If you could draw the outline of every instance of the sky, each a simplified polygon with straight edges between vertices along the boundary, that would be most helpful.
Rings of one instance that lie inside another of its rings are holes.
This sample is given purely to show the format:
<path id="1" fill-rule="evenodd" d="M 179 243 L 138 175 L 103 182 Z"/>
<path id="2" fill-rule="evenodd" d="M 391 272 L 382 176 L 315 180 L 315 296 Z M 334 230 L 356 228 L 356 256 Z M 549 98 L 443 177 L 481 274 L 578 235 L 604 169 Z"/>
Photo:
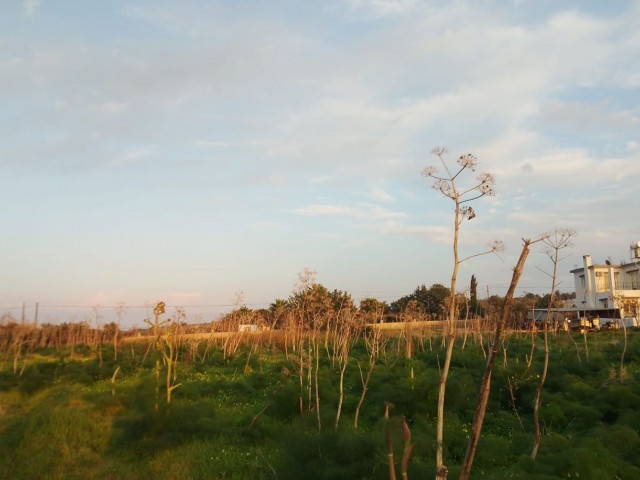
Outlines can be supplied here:
<path id="1" fill-rule="evenodd" d="M 629 242 L 640 240 L 640 2 L 521 0 L 504 1 L 358 0 L 257 1 L 173 0 L 2 0 L 0 8 L 0 220 L 0 313 L 33 318 L 37 302 L 40 321 L 114 321 L 116 305 L 125 304 L 124 326 L 140 325 L 155 301 L 185 308 L 190 322 L 209 321 L 239 304 L 259 309 L 291 294 L 302 271 L 309 268 L 324 287 L 348 291 L 356 300 L 370 296 L 390 302 L 422 285 L 449 284 L 452 267 L 453 206 L 420 171 L 440 161 L 430 153 L 435 146 L 448 148 L 448 163 L 469 152 L 478 157 L 478 169 L 457 179 L 464 186 L 484 171 L 494 174 L 496 195 L 472 202 L 477 217 L 461 225 L 460 249 L 462 257 L 485 251 L 492 240 L 503 240 L 506 251 L 465 261 L 459 273 L 459 290 L 467 289 L 472 273 L 478 280 L 480 296 L 505 293 L 524 239 L 561 227 L 576 230 L 572 248 L 564 249 L 559 268 L 559 291 L 574 291 L 572 269 L 582 265 L 582 256 L 589 253 L 595 262 L 629 260 Z M 518 292 L 548 293 L 552 264 L 540 246 L 533 246 Z"/>

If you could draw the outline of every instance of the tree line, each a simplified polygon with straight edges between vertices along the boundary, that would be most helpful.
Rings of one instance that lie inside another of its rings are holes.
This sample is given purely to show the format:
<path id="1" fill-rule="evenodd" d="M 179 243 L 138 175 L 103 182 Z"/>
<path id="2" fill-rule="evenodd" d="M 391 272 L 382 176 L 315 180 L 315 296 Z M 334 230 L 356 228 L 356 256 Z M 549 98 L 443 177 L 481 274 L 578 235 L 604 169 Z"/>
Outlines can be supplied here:
<path id="1" fill-rule="evenodd" d="M 275 299 L 268 308 L 253 309 L 240 305 L 216 320 L 202 324 L 189 324 L 184 310 L 177 309 L 176 319 L 182 324 L 183 333 L 204 333 L 214 331 L 237 331 L 239 324 L 255 325 L 262 329 L 282 330 L 290 326 L 292 317 L 304 307 L 306 321 L 313 322 L 319 318 L 335 318 L 346 315 L 364 324 L 406 321 L 440 321 L 446 319 L 450 289 L 439 283 L 417 286 L 414 291 L 390 303 L 369 297 L 356 302 L 348 292 L 336 289 L 330 290 L 321 284 L 312 281 L 303 292 L 298 290 L 285 299 Z M 101 343 L 112 343 L 116 337 L 125 337 L 148 333 L 148 329 L 136 327 L 123 331 L 116 321 L 100 325 L 87 321 L 35 324 L 17 319 L 9 314 L 0 316 L 0 350 L 5 352 L 19 345 L 41 348 L 71 347 L 81 345 L 94 346 Z M 478 298 L 476 276 L 472 275 L 469 290 L 456 293 L 458 319 L 477 319 L 495 315 L 504 301 L 504 296 L 493 295 L 483 299 Z M 514 299 L 510 326 L 517 328 L 525 325 L 531 309 L 544 309 L 564 306 L 564 301 L 575 299 L 575 292 L 556 292 L 552 304 L 550 294 L 526 293 Z"/>

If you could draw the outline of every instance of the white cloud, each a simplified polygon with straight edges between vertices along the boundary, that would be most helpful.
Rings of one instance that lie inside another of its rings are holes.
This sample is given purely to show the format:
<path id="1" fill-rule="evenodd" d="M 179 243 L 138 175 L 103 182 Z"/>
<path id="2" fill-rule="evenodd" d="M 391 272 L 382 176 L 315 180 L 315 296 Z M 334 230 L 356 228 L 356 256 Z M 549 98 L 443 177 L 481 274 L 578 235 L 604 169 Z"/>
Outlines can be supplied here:
<path id="1" fill-rule="evenodd" d="M 119 114 L 123 112 L 128 108 L 128 102 L 107 101 L 102 103 L 98 105 L 94 105 L 92 108 L 97 111 L 103 114 L 108 115 L 115 115 Z"/>
<path id="2" fill-rule="evenodd" d="M 582 149 L 559 149 L 549 151 L 542 155 L 535 158 L 528 158 L 527 161 L 532 167 L 531 171 L 526 173 L 527 181 L 538 185 L 549 186 L 562 186 L 569 188 L 577 189 L 618 182 L 625 176 L 640 177 L 640 165 L 635 158 L 599 158 L 591 156 L 588 152 Z"/>
<path id="3" fill-rule="evenodd" d="M 420 225 L 400 223 L 394 220 L 387 220 L 381 228 L 382 232 L 390 234 L 414 236 L 427 239 L 436 243 L 449 245 L 451 242 L 451 232 L 448 228 L 440 226 Z"/>
<path id="4" fill-rule="evenodd" d="M 542 121 L 569 125 L 581 132 L 588 131 L 596 131 L 600 132 L 608 130 L 632 130 L 637 131 L 640 127 L 640 117 L 629 110 L 624 110 L 612 111 L 607 107 L 606 103 L 601 102 L 593 105 L 573 103 L 568 103 L 555 100 L 542 105 L 541 112 Z"/>
<path id="5" fill-rule="evenodd" d="M 23 0 L 22 4 L 24 13 L 29 17 L 33 17 L 35 14 L 40 5 L 40 0 Z"/>
<path id="6" fill-rule="evenodd" d="M 553 106 L 553 93 L 566 87 L 581 70 L 591 79 L 591 72 L 610 71 L 623 54 L 616 54 L 611 32 L 621 23 L 618 19 L 598 19 L 576 11 L 559 13 L 540 25 L 510 25 L 505 18 L 473 5 L 453 7 L 431 6 L 428 13 L 419 8 L 401 29 L 385 26 L 361 43 L 347 37 L 345 48 L 337 48 L 332 37 L 313 38 L 301 31 L 313 21 L 276 33 L 274 19 L 267 16 L 260 32 L 269 32 L 267 45 L 261 34 L 232 44 L 222 50 L 207 42 L 181 50 L 144 51 L 135 45 L 125 52 L 76 51 L 58 52 L 57 62 L 41 64 L 34 74 L 60 82 L 59 89 L 67 89 L 67 76 L 71 66 L 82 75 L 71 80 L 67 98 L 85 90 L 76 86 L 89 85 L 106 99 L 100 104 L 105 112 L 122 114 L 125 107 L 132 112 L 122 122 L 109 128 L 148 130 L 165 116 L 184 114 L 193 108 L 214 110 L 245 95 L 274 99 L 264 105 L 270 110 L 263 121 L 255 117 L 247 127 L 260 134 L 264 151 L 286 166 L 319 164 L 353 176 L 402 171 L 418 140 L 425 152 L 436 142 L 446 141 L 453 150 L 453 139 L 465 148 L 489 141 L 508 128 L 517 131 L 520 125 L 526 124 L 542 101 Z M 180 6 L 164 3 L 145 6 L 145 13 L 129 11 L 135 18 L 161 23 L 176 19 L 185 24 L 197 20 L 198 3 L 189 2 Z M 416 2 L 357 2 L 357 7 L 414 8 Z M 251 15 L 236 22 L 218 26 L 231 38 L 238 38 Z M 233 10 L 210 7 L 199 12 L 202 19 L 225 18 Z M 306 40 L 296 47 L 287 40 L 299 35 Z M 230 120 L 247 122 L 247 116 L 229 114 Z M 572 38 L 574 31 L 584 46 L 578 49 Z M 404 98 L 404 88 L 422 86 Z M 188 117 L 190 122 L 201 122 L 198 115 Z M 184 100 L 179 106 L 170 102 L 178 97 Z M 617 121 L 638 121 L 621 115 Z M 593 47 L 602 54 L 583 53 Z M 134 101 L 144 109 L 128 107 Z M 478 22 L 468 22 L 477 13 Z M 177 30 L 193 30 L 199 27 L 185 27 Z M 210 148 L 224 144 L 213 141 Z M 151 119 L 149 128 L 142 119 Z"/>
<path id="7" fill-rule="evenodd" d="M 371 199 L 381 202 L 388 203 L 392 203 L 397 200 L 383 188 L 383 186 L 376 182 L 371 188 L 369 195 Z"/>
<path id="8" fill-rule="evenodd" d="M 369 215 L 376 219 L 393 219 L 406 218 L 409 216 L 406 212 L 391 211 L 387 209 L 375 206 L 367 206 Z"/>
<path id="9" fill-rule="evenodd" d="M 356 217 L 361 216 L 363 212 L 359 209 L 352 207 L 338 205 L 322 204 L 316 204 L 314 205 L 310 205 L 292 210 L 291 213 L 306 216 L 322 216 L 327 215 L 350 216 Z"/>
<path id="10" fill-rule="evenodd" d="M 162 296 L 170 303 L 178 304 L 192 302 L 195 300 L 201 299 L 204 295 L 200 292 L 193 291 L 189 292 L 176 291 L 172 292 L 167 292 Z"/>
<path id="11" fill-rule="evenodd" d="M 103 291 L 101 290 L 90 296 L 83 299 L 82 304 L 98 308 L 99 312 L 103 315 L 109 310 L 113 310 L 111 306 L 117 304 L 123 300 L 126 296 L 125 292 L 121 290 L 117 290 Z M 95 311 L 93 312 L 95 316 Z"/>
<path id="12" fill-rule="evenodd" d="M 229 147 L 233 145 L 231 142 L 223 141 L 218 141 L 203 140 L 195 142 L 195 146 L 201 148 L 207 149 L 211 148 L 212 149 Z"/>
<path id="13" fill-rule="evenodd" d="M 382 17 L 390 15 L 399 15 L 408 13 L 416 9 L 421 0 L 346 0 L 347 5 L 353 10 L 377 17 Z"/>
<path id="14" fill-rule="evenodd" d="M 238 11 L 223 2 L 212 2 L 196 0 L 183 0 L 178 3 L 168 0 L 155 0 L 151 2 L 131 2 L 119 10 L 119 15 L 139 20 L 174 34 L 201 39 L 207 39 L 227 36 L 233 25 L 240 25 L 245 26 L 252 18 L 252 14 L 238 15 Z M 254 14 L 258 15 L 265 12 L 258 5 L 254 5 Z M 256 32 L 260 29 L 260 25 L 256 25 Z"/>
<path id="15" fill-rule="evenodd" d="M 291 213 L 304 216 L 342 216 L 358 218 L 382 219 L 399 218 L 405 218 L 409 215 L 403 212 L 392 211 L 374 205 L 364 204 L 355 207 L 333 204 L 314 204 L 292 210 Z"/>
<path id="16" fill-rule="evenodd" d="M 314 184 L 319 184 L 324 183 L 330 180 L 332 178 L 328 175 L 323 175 L 319 176 L 313 177 L 309 179 L 309 183 Z"/>
<path id="17" fill-rule="evenodd" d="M 134 147 L 120 153 L 112 159 L 111 165 L 121 165 L 139 162 L 140 161 L 152 155 L 153 153 L 153 149 L 149 147 Z"/>

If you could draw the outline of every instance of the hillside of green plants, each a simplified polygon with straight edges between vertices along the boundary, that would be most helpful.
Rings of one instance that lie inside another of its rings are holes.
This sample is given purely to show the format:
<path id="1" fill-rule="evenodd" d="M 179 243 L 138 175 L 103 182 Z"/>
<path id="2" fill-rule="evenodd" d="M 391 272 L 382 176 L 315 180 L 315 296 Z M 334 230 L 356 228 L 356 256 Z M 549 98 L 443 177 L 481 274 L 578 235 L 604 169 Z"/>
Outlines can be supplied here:
<path id="1" fill-rule="evenodd" d="M 366 328 L 345 338 L 336 330 L 266 332 L 258 334 L 231 334 L 222 339 L 190 339 L 174 330 L 163 330 L 163 336 L 136 342 L 36 348 L 26 356 L 3 352 L 0 372 L 0 479 L 390 479 L 389 456 L 400 479 L 404 446 L 413 445 L 405 473 L 409 479 L 434 478 L 435 420 L 440 369 L 444 351 L 442 336 L 403 331 L 385 335 Z M 471 477 L 487 479 L 640 479 L 640 332 L 611 331 L 580 335 L 557 333 L 550 337 L 550 364 L 540 412 L 542 439 L 536 460 L 530 458 L 534 437 L 532 410 L 544 354 L 542 335 L 516 331 L 505 335 L 493 375 L 487 415 Z M 456 478 L 465 453 L 479 385 L 492 336 L 485 331 L 458 333 L 446 397 L 444 448 L 450 478 Z"/>

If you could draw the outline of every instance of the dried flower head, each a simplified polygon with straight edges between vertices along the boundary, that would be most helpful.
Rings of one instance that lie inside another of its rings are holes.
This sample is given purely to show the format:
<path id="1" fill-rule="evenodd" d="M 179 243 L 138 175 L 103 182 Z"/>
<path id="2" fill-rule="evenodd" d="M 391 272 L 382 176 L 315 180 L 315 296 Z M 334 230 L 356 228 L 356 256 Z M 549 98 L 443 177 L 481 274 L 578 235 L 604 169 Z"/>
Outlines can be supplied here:
<path id="1" fill-rule="evenodd" d="M 495 178 L 492 174 L 488 173 L 483 173 L 477 177 L 479 184 L 476 188 L 484 195 L 493 196 L 495 193 L 494 188 L 495 182 Z"/>
<path id="2" fill-rule="evenodd" d="M 476 216 L 475 212 L 471 206 L 465 206 L 460 209 L 461 216 L 469 220 L 472 220 Z"/>
<path id="3" fill-rule="evenodd" d="M 489 245 L 492 252 L 498 252 L 503 251 L 505 250 L 505 246 L 502 240 L 493 240 Z"/>
<path id="4" fill-rule="evenodd" d="M 478 162 L 476 157 L 471 153 L 460 156 L 457 161 L 461 166 L 463 168 L 468 168 L 473 171 L 474 171 L 476 167 Z"/>
<path id="5" fill-rule="evenodd" d="M 158 316 L 162 314 L 165 313 L 165 303 L 161 301 L 157 303 L 154 309 L 154 313 L 157 317 Z"/>
<path id="6" fill-rule="evenodd" d="M 430 152 L 433 154 L 437 156 L 440 156 L 445 154 L 449 152 L 448 151 L 446 147 L 436 147 Z"/>
<path id="7" fill-rule="evenodd" d="M 439 191 L 444 195 L 450 198 L 454 198 L 454 190 L 452 182 L 449 180 L 442 179 L 438 179 L 433 184 L 432 188 Z"/>
<path id="8" fill-rule="evenodd" d="M 433 166 L 427 166 L 422 172 L 422 176 L 425 177 L 430 177 L 436 174 L 438 171 L 437 167 Z"/>

